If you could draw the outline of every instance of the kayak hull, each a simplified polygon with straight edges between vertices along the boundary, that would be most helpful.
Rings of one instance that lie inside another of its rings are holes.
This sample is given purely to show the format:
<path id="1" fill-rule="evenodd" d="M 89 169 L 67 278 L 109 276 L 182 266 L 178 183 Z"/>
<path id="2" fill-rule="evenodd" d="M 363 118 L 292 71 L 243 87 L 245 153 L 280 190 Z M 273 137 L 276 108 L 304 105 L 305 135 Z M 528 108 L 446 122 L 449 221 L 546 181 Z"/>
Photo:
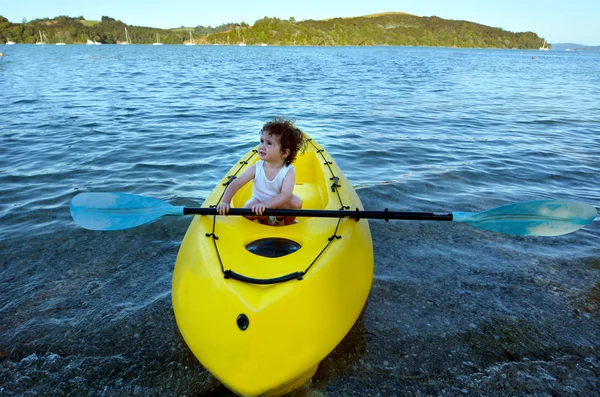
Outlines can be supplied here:
<path id="1" fill-rule="evenodd" d="M 373 272 L 373 254 L 371 236 L 367 220 L 315 218 L 299 218 L 296 224 L 284 226 L 268 226 L 236 216 L 195 216 L 184 238 L 178 255 L 173 278 L 173 307 L 180 332 L 193 353 L 206 368 L 227 387 L 237 394 L 247 396 L 269 395 L 276 396 L 292 391 L 305 383 L 313 376 L 319 364 L 346 335 L 362 311 L 372 284 Z M 356 192 L 331 157 L 312 139 L 306 152 L 295 161 L 297 176 L 294 193 L 303 198 L 303 208 L 346 210 L 363 209 Z M 203 206 L 217 205 L 231 175 L 239 175 L 259 158 L 253 149 L 235 165 L 205 201 Z M 249 184 L 236 194 L 232 202 L 233 207 L 240 207 L 250 198 L 251 188 Z M 258 251 L 250 252 L 250 246 L 258 246 Z"/>

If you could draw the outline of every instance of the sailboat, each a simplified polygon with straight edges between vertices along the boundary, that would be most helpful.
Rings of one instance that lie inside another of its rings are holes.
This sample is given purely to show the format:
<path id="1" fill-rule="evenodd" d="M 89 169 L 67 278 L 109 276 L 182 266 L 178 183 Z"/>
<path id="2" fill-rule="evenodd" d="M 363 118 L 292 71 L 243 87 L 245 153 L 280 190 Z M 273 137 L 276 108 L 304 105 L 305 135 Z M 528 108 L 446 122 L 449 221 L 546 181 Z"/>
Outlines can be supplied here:
<path id="1" fill-rule="evenodd" d="M 539 49 L 541 51 L 549 51 L 549 47 L 546 46 L 546 41 L 544 37 L 543 42 L 542 48 L 541 46 Z"/>
<path id="2" fill-rule="evenodd" d="M 43 35 L 42 37 L 42 33 L 43 32 L 39 31 L 40 39 L 40 41 L 36 42 L 36 45 L 44 45 L 47 43 L 44 40 Z"/>
<path id="3" fill-rule="evenodd" d="M 65 45 L 67 44 L 63 42 L 62 39 L 62 32 L 58 32 L 60 33 L 58 34 L 60 39 L 62 40 L 58 42 L 57 41 L 56 45 Z"/>
<path id="4" fill-rule="evenodd" d="M 195 43 L 193 39 L 192 33 L 190 30 L 189 35 L 190 33 L 190 38 L 189 42 L 186 42 L 185 45 L 193 45 L 191 46 L 195 45 Z"/>
<path id="5" fill-rule="evenodd" d="M 130 42 L 127 29 L 125 26 L 125 34 L 126 38 L 125 42 L 121 42 L 120 44 L 122 45 L 126 45 L 130 44 Z"/>
<path id="6" fill-rule="evenodd" d="M 159 38 L 159 34 L 158 33 L 156 34 L 157 40 L 154 44 L 153 42 L 153 45 L 162 45 L 164 44 L 160 42 Z"/>

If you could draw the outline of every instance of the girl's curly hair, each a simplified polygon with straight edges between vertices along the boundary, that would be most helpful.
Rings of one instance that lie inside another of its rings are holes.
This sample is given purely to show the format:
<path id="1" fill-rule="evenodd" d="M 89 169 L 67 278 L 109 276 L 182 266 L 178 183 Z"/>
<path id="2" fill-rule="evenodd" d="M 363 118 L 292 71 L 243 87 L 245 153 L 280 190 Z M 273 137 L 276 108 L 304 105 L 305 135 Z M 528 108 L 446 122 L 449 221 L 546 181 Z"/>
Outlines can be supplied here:
<path id="1" fill-rule="evenodd" d="M 285 160 L 285 165 L 290 165 L 296 158 L 298 152 L 304 153 L 306 146 L 306 138 L 303 132 L 294 125 L 293 121 L 280 117 L 276 117 L 264 124 L 260 134 L 267 132 L 271 135 L 280 136 L 281 150 L 284 151 L 289 148 L 289 154 Z"/>

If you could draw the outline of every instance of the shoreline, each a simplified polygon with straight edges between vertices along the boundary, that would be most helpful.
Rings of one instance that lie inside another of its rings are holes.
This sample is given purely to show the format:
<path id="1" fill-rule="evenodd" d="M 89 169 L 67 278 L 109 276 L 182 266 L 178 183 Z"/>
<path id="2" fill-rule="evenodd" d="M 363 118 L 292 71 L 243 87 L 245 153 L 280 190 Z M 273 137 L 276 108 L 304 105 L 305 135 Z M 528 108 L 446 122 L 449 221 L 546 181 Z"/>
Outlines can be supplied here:
<path id="1" fill-rule="evenodd" d="M 494 396 L 517 395 L 591 395 L 597 392 L 600 357 L 597 346 L 578 347 L 555 344 L 553 332 L 544 332 L 543 327 L 553 327 L 548 323 L 540 325 L 516 318 L 490 319 L 476 325 L 472 324 L 457 334 L 428 334 L 406 337 L 392 324 L 381 324 L 394 283 L 376 281 L 366 309 L 344 340 L 322 361 L 315 375 L 308 384 L 289 394 L 295 397 L 369 395 L 481 395 Z M 0 394 L 7 395 L 29 392 L 58 395 L 151 395 L 234 395 L 207 372 L 186 347 L 175 326 L 170 307 L 170 299 L 164 299 L 119 328 L 102 331 L 92 338 L 85 354 L 73 351 L 69 340 L 49 346 L 40 346 L 32 353 L 16 361 L 5 355 L 0 355 L 2 384 Z M 143 329 L 128 342 L 122 341 L 119 332 Z M 103 344 L 115 346 L 105 351 L 89 352 L 92 346 L 100 350 Z"/>

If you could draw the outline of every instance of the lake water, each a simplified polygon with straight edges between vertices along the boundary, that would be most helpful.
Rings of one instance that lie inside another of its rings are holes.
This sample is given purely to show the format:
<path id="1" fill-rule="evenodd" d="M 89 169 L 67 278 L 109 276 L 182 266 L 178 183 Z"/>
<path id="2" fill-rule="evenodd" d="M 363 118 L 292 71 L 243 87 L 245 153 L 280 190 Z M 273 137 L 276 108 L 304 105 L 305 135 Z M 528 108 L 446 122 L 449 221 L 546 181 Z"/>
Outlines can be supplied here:
<path id="1" fill-rule="evenodd" d="M 512 202 L 550 198 L 582 201 L 600 208 L 600 52 L 578 52 L 380 47 L 77 46 L 0 45 L 0 151 L 0 395 L 25 392 L 102 395 L 219 395 L 227 391 L 194 360 L 177 332 L 170 305 L 170 282 L 178 248 L 190 219 L 169 217 L 135 229 L 110 233 L 91 232 L 77 227 L 69 215 L 69 202 L 79 191 L 127 192 L 160 198 L 176 205 L 199 205 L 236 160 L 256 144 L 261 125 L 274 116 L 287 116 L 327 149 L 357 189 L 366 209 L 434 212 L 481 211 Z M 536 379 L 544 379 L 526 359 L 546 359 L 557 391 L 568 392 L 572 378 L 557 374 L 567 361 L 577 368 L 598 365 L 600 296 L 600 221 L 575 233 L 555 238 L 511 237 L 476 230 L 465 225 L 415 222 L 371 222 L 376 259 L 375 282 L 370 300 L 359 322 L 340 346 L 326 359 L 306 392 L 328 395 L 411 393 L 462 393 L 476 386 L 491 394 L 506 377 L 521 388 L 506 392 L 542 392 L 550 387 L 520 384 L 516 370 L 498 365 L 507 362 Z M 584 395 L 596 390 L 577 385 Z"/>

